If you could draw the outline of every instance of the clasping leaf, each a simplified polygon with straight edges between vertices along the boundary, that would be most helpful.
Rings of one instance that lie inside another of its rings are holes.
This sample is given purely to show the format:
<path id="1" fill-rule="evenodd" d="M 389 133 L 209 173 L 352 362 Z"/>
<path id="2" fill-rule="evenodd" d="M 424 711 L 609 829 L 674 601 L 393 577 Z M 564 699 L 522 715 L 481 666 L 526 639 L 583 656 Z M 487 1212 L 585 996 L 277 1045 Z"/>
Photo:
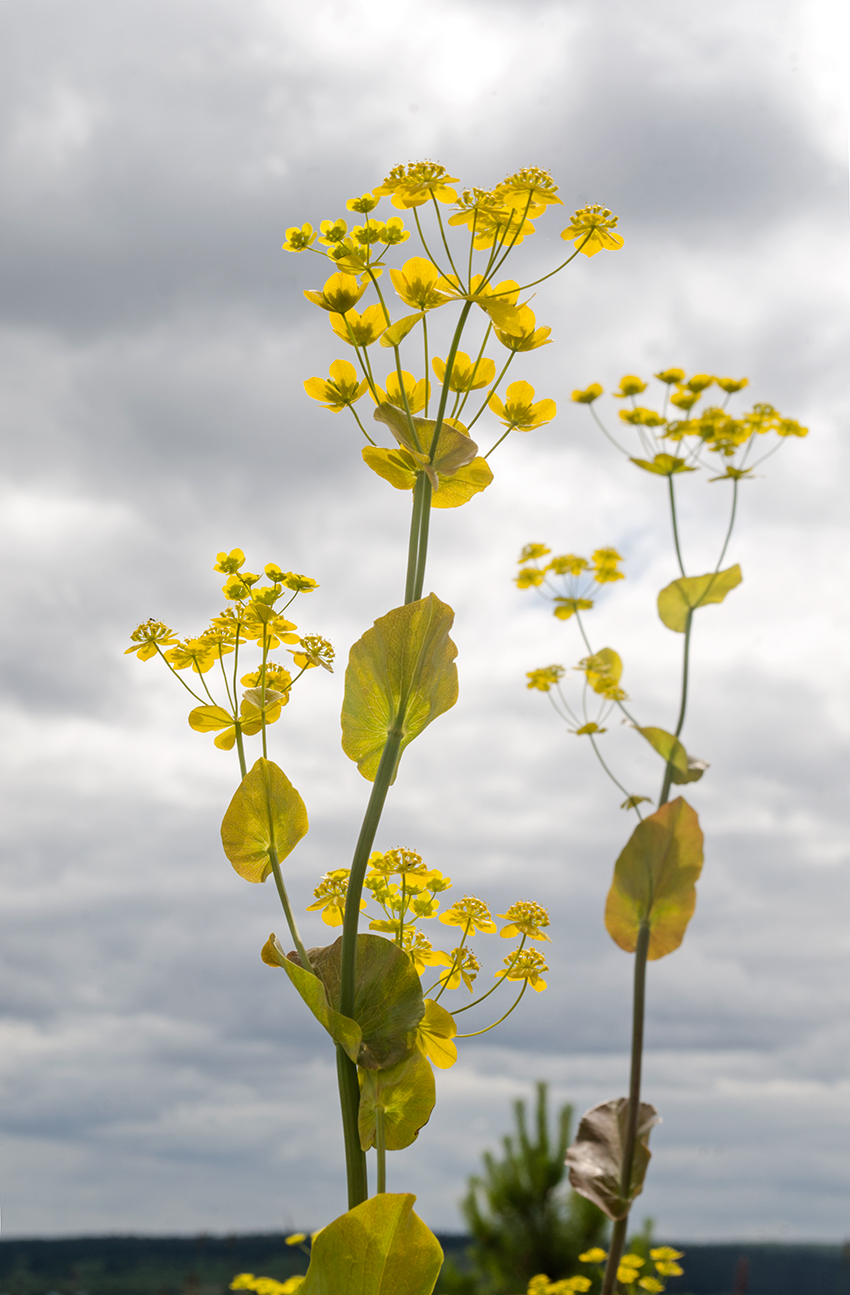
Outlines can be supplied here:
<path id="1" fill-rule="evenodd" d="M 336 1043 L 340 1044 L 351 1060 L 356 1063 L 361 1048 L 362 1034 L 359 1024 L 331 1008 L 323 982 L 314 974 L 287 958 L 275 935 L 271 934 L 261 953 L 262 961 L 268 965 L 282 967 L 307 1006 Z"/>
<path id="2" fill-rule="evenodd" d="M 683 784 L 699 780 L 709 766 L 708 762 L 688 755 L 680 740 L 668 732 L 658 727 L 642 727 L 635 725 L 636 729 L 671 767 L 671 781 L 676 784 Z"/>
<path id="3" fill-rule="evenodd" d="M 728 592 L 742 582 L 741 566 L 736 564 L 724 571 L 693 577 L 681 577 L 663 589 L 658 596 L 658 612 L 663 623 L 673 631 L 685 633 L 689 616 L 696 608 L 712 603 L 719 603 L 724 600 Z"/>
<path id="4" fill-rule="evenodd" d="M 443 1260 L 443 1253 L 437 1239 L 413 1211 L 415 1195 L 381 1193 L 358 1205 L 320 1231 L 313 1240 L 310 1265 L 305 1281 L 299 1288 L 299 1295 L 432 1295 Z"/>
<path id="5" fill-rule="evenodd" d="M 233 867 L 245 880 L 256 883 L 263 882 L 272 871 L 271 853 L 275 852 L 278 862 L 288 856 L 309 828 L 307 812 L 302 799 L 281 769 L 271 761 L 260 757 L 242 781 L 233 797 L 222 822 L 221 833 L 223 848 Z"/>
<path id="6" fill-rule="evenodd" d="M 362 775 L 373 782 L 390 732 L 400 735 L 399 754 L 432 720 L 456 704 L 458 690 L 455 658 L 457 650 L 449 635 L 455 613 L 432 594 L 425 598 L 395 609 L 380 619 L 352 647 L 345 678 L 345 692 L 341 718 L 343 751 L 356 762 Z"/>
<path id="7" fill-rule="evenodd" d="M 443 421 L 433 459 L 429 458 L 432 439 L 437 426 L 437 421 L 415 417 L 409 418 L 405 412 L 389 402 L 383 402 L 377 406 L 373 418 L 387 425 L 398 443 L 412 456 L 419 470 L 427 473 L 435 491 L 440 487 L 439 475 L 452 476 L 461 468 L 469 464 L 476 458 L 478 446 L 461 426 L 453 426 L 449 419 Z M 414 429 L 411 433 L 411 421 Z"/>
<path id="8" fill-rule="evenodd" d="M 613 940 L 627 952 L 635 952 L 639 930 L 645 922 L 650 928 L 648 959 L 656 960 L 674 951 L 681 943 L 696 902 L 695 885 L 703 865 L 703 837 L 696 812 L 680 797 L 663 806 L 639 824 L 617 860 L 605 912 L 606 927 Z"/>
<path id="9" fill-rule="evenodd" d="M 593 1107 L 582 1117 L 575 1140 L 565 1156 L 571 1185 L 579 1194 L 592 1201 L 612 1220 L 620 1220 L 626 1217 L 635 1198 L 640 1194 L 651 1155 L 647 1144 L 651 1130 L 660 1120 L 656 1109 L 648 1103 L 640 1103 L 628 1192 L 622 1193 L 622 1161 L 628 1121 L 628 1098 L 619 1098 Z"/>

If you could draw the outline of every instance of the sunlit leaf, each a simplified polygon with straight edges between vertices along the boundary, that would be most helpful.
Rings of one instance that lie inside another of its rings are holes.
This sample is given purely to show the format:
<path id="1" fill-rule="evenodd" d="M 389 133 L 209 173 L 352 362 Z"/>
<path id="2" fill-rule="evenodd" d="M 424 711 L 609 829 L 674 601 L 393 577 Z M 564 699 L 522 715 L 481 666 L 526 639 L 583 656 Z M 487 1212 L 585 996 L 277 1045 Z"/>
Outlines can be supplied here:
<path id="1" fill-rule="evenodd" d="M 420 469 L 427 473 L 435 490 L 439 488 L 439 474 L 452 477 L 461 468 L 471 463 L 477 454 L 478 446 L 469 436 L 463 426 L 451 420 L 443 420 L 433 460 L 429 459 L 431 445 L 437 425 L 436 421 L 414 417 L 408 418 L 405 412 L 389 402 L 381 402 L 375 410 L 373 418 L 388 427 L 400 445 L 411 454 Z"/>
<path id="2" fill-rule="evenodd" d="M 415 1048 L 417 1028 L 425 1012 L 421 983 L 409 956 L 392 942 L 380 936 L 363 933 L 357 936 L 355 996 L 352 1018 L 360 1028 L 362 1040 L 356 1060 L 362 1068 L 377 1069 L 394 1066 Z M 324 985 L 329 1003 L 334 1006 L 339 1002 L 341 938 L 330 946 L 308 950 L 312 968 Z"/>
<path id="3" fill-rule="evenodd" d="M 221 824 L 221 834 L 224 851 L 237 873 L 246 880 L 258 883 L 264 881 L 272 870 L 270 851 L 275 851 L 279 862 L 287 857 L 309 828 L 307 811 L 299 794 L 276 764 L 261 757 L 245 777 L 233 797 Z"/>
<path id="4" fill-rule="evenodd" d="M 313 1240 L 307 1277 L 299 1289 L 299 1295 L 432 1295 L 443 1260 L 443 1253 L 437 1239 L 413 1211 L 415 1195 L 382 1193 L 374 1196 L 340 1217 L 319 1232 Z"/>
<path id="5" fill-rule="evenodd" d="M 233 726 L 234 722 L 233 715 L 218 705 L 203 705 L 193 709 L 188 716 L 188 722 L 195 731 L 202 732 L 210 732 Z"/>
<path id="6" fill-rule="evenodd" d="M 649 1135 L 654 1125 L 660 1122 L 656 1109 L 648 1103 L 640 1103 L 635 1144 L 628 1191 L 622 1192 L 621 1168 L 628 1121 L 628 1098 L 620 1098 L 600 1104 L 587 1111 L 580 1122 L 575 1141 L 569 1149 L 566 1157 L 571 1185 L 579 1194 L 592 1201 L 612 1220 L 620 1220 L 626 1217 L 635 1198 L 640 1194 L 651 1155 L 648 1148 Z"/>
<path id="7" fill-rule="evenodd" d="M 678 738 L 661 728 L 633 726 L 671 767 L 672 783 L 683 784 L 699 780 L 709 765 L 707 761 L 688 756 L 687 752 Z"/>
<path id="8" fill-rule="evenodd" d="M 386 329 L 380 338 L 380 345 L 387 348 L 398 346 L 401 342 L 423 317 L 425 312 L 419 311 L 397 321 Z"/>
<path id="9" fill-rule="evenodd" d="M 376 474 L 399 490 L 412 490 L 420 467 L 405 449 L 396 449 L 373 446 L 366 446 L 361 451 L 364 461 Z"/>
<path id="10" fill-rule="evenodd" d="M 380 619 L 352 647 L 345 678 L 345 692 L 342 713 L 342 743 L 344 752 L 356 762 L 362 775 L 373 782 L 390 732 L 400 734 L 399 754 L 434 719 L 455 704 L 457 697 L 456 647 L 448 635 L 455 613 L 432 594 L 428 597 L 395 609 Z"/>
<path id="11" fill-rule="evenodd" d="M 649 472 L 660 475 L 671 476 L 678 473 L 695 471 L 695 468 L 687 466 L 683 460 L 667 453 L 660 453 L 655 455 L 651 461 L 639 458 L 630 458 L 632 462 Z"/>
<path id="12" fill-rule="evenodd" d="M 695 885 L 703 865 L 703 837 L 696 812 L 680 797 L 663 806 L 639 824 L 617 860 L 605 912 L 606 927 L 614 942 L 629 953 L 635 950 L 640 926 L 646 922 L 650 928 L 648 956 L 652 961 L 672 952 L 680 945 L 696 904 Z"/>
<path id="13" fill-rule="evenodd" d="M 692 577 L 681 577 L 663 589 L 658 596 L 658 612 L 663 623 L 673 631 L 684 633 L 687 627 L 689 614 L 699 607 L 709 604 L 722 602 L 729 591 L 743 582 L 740 565 L 736 564 L 723 571 Z"/>
<path id="14" fill-rule="evenodd" d="M 431 508 L 451 508 L 461 506 L 476 494 L 484 490 L 493 481 L 493 475 L 484 457 L 477 457 L 450 476 L 437 472 L 438 488 L 432 491 Z M 413 490 L 418 472 L 424 470 L 408 450 L 366 446 L 361 452 L 364 460 L 371 469 L 397 489 Z"/>
<path id="15" fill-rule="evenodd" d="M 393 1067 L 379 1070 L 360 1070 L 361 1094 L 359 1112 L 359 1129 L 361 1148 L 366 1150 L 375 1145 L 377 1107 L 383 1108 L 384 1116 L 385 1143 L 388 1150 L 401 1150 L 412 1144 L 421 1128 L 428 1122 L 436 1100 L 434 1073 L 428 1061 L 418 1049 Z"/>
<path id="16" fill-rule="evenodd" d="M 360 1026 L 353 1020 L 337 1012 L 330 1006 L 324 984 L 318 977 L 286 957 L 277 937 L 272 933 L 261 951 L 262 960 L 268 965 L 283 968 L 293 985 L 315 1017 L 337 1043 L 341 1045 L 351 1060 L 356 1063 L 361 1048 L 362 1034 Z"/>

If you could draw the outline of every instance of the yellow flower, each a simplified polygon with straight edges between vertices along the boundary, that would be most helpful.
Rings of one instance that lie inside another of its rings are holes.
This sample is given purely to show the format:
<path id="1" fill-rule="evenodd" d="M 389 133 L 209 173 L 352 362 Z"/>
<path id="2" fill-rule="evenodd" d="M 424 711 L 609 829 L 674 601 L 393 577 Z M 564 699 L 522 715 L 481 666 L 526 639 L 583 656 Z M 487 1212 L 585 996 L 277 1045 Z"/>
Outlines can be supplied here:
<path id="1" fill-rule="evenodd" d="M 250 1273 L 244 1273 L 236 1276 L 230 1284 L 230 1290 L 249 1290 L 254 1292 L 258 1295 L 293 1295 L 306 1279 L 302 1276 L 294 1276 L 282 1282 L 269 1277 L 256 1277 Z"/>
<path id="2" fill-rule="evenodd" d="M 293 1233 L 285 1238 L 285 1244 L 290 1246 L 299 1244 L 305 1241 L 308 1235 L 304 1233 Z"/>
<path id="3" fill-rule="evenodd" d="M 396 246 L 408 240 L 410 236 L 410 231 L 406 230 L 403 222 L 401 218 L 393 216 L 386 223 L 382 225 L 380 241 L 387 246 Z"/>
<path id="4" fill-rule="evenodd" d="M 396 208 L 405 209 L 419 206 L 433 198 L 438 202 L 451 203 L 456 202 L 457 194 L 449 185 L 457 182 L 457 178 L 449 176 L 442 165 L 427 160 L 394 167 L 381 185 L 372 190 L 376 197 L 392 195 L 392 203 Z"/>
<path id="5" fill-rule="evenodd" d="M 141 624 L 131 633 L 131 646 L 125 650 L 125 655 L 134 652 L 138 654 L 138 659 L 143 661 L 149 659 L 157 654 L 157 645 L 177 644 L 179 640 L 172 630 L 163 623 L 152 618 Z"/>
<path id="6" fill-rule="evenodd" d="M 576 668 L 584 672 L 589 686 L 599 695 L 615 700 L 625 700 L 627 694 L 618 686 L 622 671 L 622 663 L 618 655 L 610 649 L 606 648 L 582 659 Z"/>
<path id="7" fill-rule="evenodd" d="M 448 990 L 455 990 L 463 982 L 471 994 L 473 990 L 473 983 L 480 969 L 480 965 L 477 959 L 470 949 L 464 946 L 454 948 L 449 956 L 448 971 L 439 975 L 439 980 Z"/>
<path id="8" fill-rule="evenodd" d="M 240 682 L 247 688 L 261 688 L 265 684 L 266 689 L 272 689 L 286 696 L 282 704 L 287 704 L 289 699 L 288 695 L 292 682 L 291 674 L 282 666 L 276 663 L 268 661 L 264 665 L 242 676 Z"/>
<path id="9" fill-rule="evenodd" d="M 335 656 L 335 651 L 330 642 L 318 635 L 306 635 L 300 639 L 300 650 L 291 652 L 295 664 L 304 670 L 320 666 L 329 672 L 333 673 L 332 662 Z"/>
<path id="10" fill-rule="evenodd" d="M 607 1252 L 598 1247 L 594 1247 L 579 1255 L 579 1261 L 585 1263 L 592 1263 L 596 1264 L 603 1263 L 607 1258 Z"/>
<path id="11" fill-rule="evenodd" d="M 567 620 L 575 613 L 579 611 L 592 609 L 594 605 L 593 600 L 584 598 L 557 597 L 555 600 L 556 605 L 552 614 L 557 618 L 563 620 Z"/>
<path id="12" fill-rule="evenodd" d="M 280 574 L 280 582 L 294 592 L 311 592 L 319 587 L 318 582 L 311 578 L 304 575 L 292 572 L 288 572 Z M 265 573 L 269 574 L 267 568 Z"/>
<path id="13" fill-rule="evenodd" d="M 496 327 L 495 332 L 499 341 L 510 350 L 522 352 L 533 350 L 550 343 L 551 327 L 545 326 L 537 329 L 535 315 L 527 305 L 517 307 L 518 320 L 517 325 L 520 330 L 517 334 L 508 333 Z"/>
<path id="14" fill-rule="evenodd" d="M 304 296 L 311 302 L 332 313 L 344 314 L 357 304 L 368 286 L 368 279 L 362 284 L 358 284 L 357 279 L 350 275 L 342 273 L 334 273 L 326 282 L 322 290 L 304 290 Z"/>
<path id="15" fill-rule="evenodd" d="M 643 1289 L 653 1293 L 659 1293 L 665 1290 L 664 1285 L 656 1278 L 649 1276 L 638 1279 L 637 1285 Z"/>
<path id="16" fill-rule="evenodd" d="M 457 1061 L 457 1047 L 453 1040 L 456 1034 L 456 1025 L 453 1016 L 432 999 L 424 999 L 425 1011 L 416 1031 L 416 1045 L 431 1061 L 437 1067 L 443 1069 L 451 1067 Z"/>
<path id="17" fill-rule="evenodd" d="M 224 552 L 219 552 L 213 569 L 218 572 L 224 574 L 235 574 L 245 562 L 245 556 L 242 550 L 237 548 L 228 553 Z"/>
<path id="18" fill-rule="evenodd" d="M 372 221 L 364 226 L 354 226 L 351 232 L 351 237 L 362 247 L 369 247 L 383 241 L 381 236 L 384 228 L 383 222 L 379 221 Z"/>
<path id="19" fill-rule="evenodd" d="M 325 220 L 320 222 L 321 235 L 318 240 L 320 244 L 331 247 L 344 241 L 347 234 L 347 223 L 344 219 L 340 218 L 335 221 Z"/>
<path id="20" fill-rule="evenodd" d="M 323 923 L 333 927 L 340 926 L 343 922 L 345 905 L 350 869 L 341 868 L 330 871 L 323 876 L 314 891 L 316 902 L 308 906 L 305 911 L 321 911 Z M 360 910 L 366 909 L 367 901 L 361 898 Z"/>
<path id="21" fill-rule="evenodd" d="M 348 200 L 346 204 L 347 209 L 362 214 L 367 214 L 371 211 L 378 205 L 379 199 L 375 197 L 370 193 L 365 193 L 359 197 Z"/>
<path id="22" fill-rule="evenodd" d="M 324 404 L 326 408 L 334 412 L 338 412 L 354 404 L 369 389 L 367 380 L 359 381 L 356 371 L 350 362 L 343 360 L 335 360 L 329 367 L 329 379 L 325 380 L 314 376 L 304 381 L 304 388 L 308 396 Z"/>
<path id="23" fill-rule="evenodd" d="M 531 542 L 525 545 L 521 551 L 518 561 L 522 563 L 548 555 L 551 551 L 548 547 L 540 543 Z"/>
<path id="24" fill-rule="evenodd" d="M 524 589 L 538 586 L 544 583 L 545 577 L 545 571 L 534 567 L 528 567 L 520 570 L 518 574 L 515 578 L 515 583 L 519 589 Z"/>
<path id="25" fill-rule="evenodd" d="M 716 380 L 719 387 L 729 394 L 733 394 L 741 390 L 748 385 L 748 379 L 744 378 L 737 380 L 729 378 L 717 378 Z"/>
<path id="26" fill-rule="evenodd" d="M 670 396 L 670 400 L 673 405 L 684 410 L 690 410 L 699 399 L 699 393 L 687 390 L 687 388 L 680 388 Z"/>
<path id="27" fill-rule="evenodd" d="M 705 374 L 697 374 L 687 381 L 685 385 L 689 390 L 695 393 L 699 393 L 711 386 L 715 380 L 714 376 Z"/>
<path id="28" fill-rule="evenodd" d="M 618 564 L 623 561 L 622 556 L 612 547 L 596 549 L 591 557 L 594 565 L 594 577 L 597 583 L 609 582 L 624 578 L 624 574 L 617 570 Z"/>
<path id="29" fill-rule="evenodd" d="M 534 233 L 534 225 L 515 211 L 505 197 L 496 192 L 474 188 L 463 192 L 458 203 L 459 211 L 449 218 L 449 224 L 453 226 L 465 225 L 473 235 L 473 246 L 478 250 L 490 249 L 497 240 L 501 244 L 519 245 L 527 235 Z"/>
<path id="30" fill-rule="evenodd" d="M 519 935 L 523 935 L 531 939 L 549 942 L 550 938 L 541 929 L 550 925 L 548 911 L 534 901 L 516 901 L 505 914 L 497 915 L 510 923 L 500 931 L 501 938 L 512 938 Z"/>
<path id="31" fill-rule="evenodd" d="M 589 569 L 589 564 L 586 558 L 571 553 L 554 557 L 545 569 L 550 570 L 559 575 L 568 575 L 577 577 Z"/>
<path id="32" fill-rule="evenodd" d="M 284 250 L 295 252 L 303 251 L 311 245 L 316 237 L 316 233 L 308 222 L 301 227 L 291 227 L 286 230 L 286 237 L 282 246 Z"/>
<path id="33" fill-rule="evenodd" d="M 449 383 L 449 389 L 456 392 L 475 390 L 488 386 L 494 379 L 496 370 L 494 360 L 482 356 L 474 365 L 468 355 L 462 352 L 456 352 Z M 434 356 L 432 366 L 440 384 L 445 384 L 446 364 L 444 360 Z"/>
<path id="34" fill-rule="evenodd" d="M 491 917 L 488 907 L 485 903 L 476 897 L 467 896 L 457 901 L 438 918 L 443 924 L 465 928 L 468 938 L 472 938 L 477 930 L 483 933 L 494 933 L 497 928 Z"/>
<path id="35" fill-rule="evenodd" d="M 438 966 L 451 966 L 451 960 L 447 954 L 439 950 L 435 950 L 426 936 L 412 924 L 408 924 L 403 927 L 402 938 L 402 947 L 408 954 L 414 964 L 417 974 L 421 976 L 427 967 Z M 373 885 L 369 889 L 376 890 Z"/>
<path id="36" fill-rule="evenodd" d="M 603 394 L 603 387 L 599 384 L 593 384 L 583 390 L 576 390 L 572 392 L 572 400 L 577 403 L 581 403 L 590 404 Z"/>
<path id="37" fill-rule="evenodd" d="M 623 246 L 624 241 L 622 236 L 613 232 L 618 222 L 618 217 L 612 216 L 611 211 L 598 205 L 589 205 L 575 212 L 571 225 L 561 233 L 561 238 L 567 241 L 574 241 L 575 246 L 587 256 L 591 256 L 604 249 L 617 250 Z"/>
<path id="38" fill-rule="evenodd" d="M 684 1252 L 681 1252 L 669 1246 L 663 1246 L 652 1248 L 649 1253 L 650 1257 L 653 1261 L 674 1261 L 684 1257 Z"/>
<path id="39" fill-rule="evenodd" d="M 251 602 L 243 622 L 243 635 L 245 639 L 264 643 L 267 650 L 274 650 L 283 643 L 294 644 L 300 642 L 298 634 L 293 632 L 297 628 L 295 624 L 278 614 L 273 608 L 263 603 Z"/>
<path id="40" fill-rule="evenodd" d="M 656 412 L 645 407 L 638 406 L 633 409 L 624 409 L 619 411 L 620 419 L 632 425 L 648 426 L 653 427 L 665 425 L 667 420 Z"/>
<path id="41" fill-rule="evenodd" d="M 507 177 L 497 186 L 496 193 L 507 204 L 524 212 L 527 210 L 530 217 L 535 217 L 543 213 L 549 204 L 563 205 L 562 200 L 557 197 L 558 186 L 554 182 L 549 172 L 539 167 L 526 167 Z"/>
<path id="42" fill-rule="evenodd" d="M 406 371 L 402 371 L 402 378 L 408 406 L 411 413 L 415 413 L 423 409 L 430 394 L 430 384 L 424 379 L 417 381 L 413 375 Z M 397 372 L 393 371 L 386 378 L 386 394 L 389 402 L 400 408 L 404 409 L 404 399 Z"/>
<path id="43" fill-rule="evenodd" d="M 179 642 L 165 653 L 165 660 L 176 670 L 187 669 L 190 665 L 195 673 L 206 673 L 216 661 L 218 655 L 215 643 L 201 637 L 195 637 Z"/>
<path id="44" fill-rule="evenodd" d="M 418 310 L 430 310 L 446 303 L 451 298 L 444 293 L 436 290 L 435 286 L 441 277 L 438 268 L 425 258 L 416 256 L 407 260 L 401 270 L 390 268 L 390 276 L 398 296 L 407 304 Z"/>
<path id="45" fill-rule="evenodd" d="M 557 409 L 554 400 L 546 399 L 534 403 L 534 388 L 526 381 L 519 381 L 510 384 L 507 389 L 505 404 L 494 394 L 487 403 L 489 407 L 508 428 L 526 431 L 548 424 L 556 415 Z"/>
<path id="46" fill-rule="evenodd" d="M 536 992 L 541 992 L 546 989 L 547 984 L 541 977 L 542 973 L 548 971 L 548 967 L 542 954 L 536 949 L 513 950 L 504 960 L 505 967 L 495 973 L 495 978 L 506 978 L 510 980 L 525 980 Z"/>
<path id="47" fill-rule="evenodd" d="M 681 369 L 672 368 L 667 370 L 659 372 L 654 375 L 659 380 L 668 385 L 681 384 L 685 377 L 685 371 Z"/>
<path id="48" fill-rule="evenodd" d="M 535 689 L 547 693 L 553 685 L 557 684 L 565 672 L 564 667 L 559 665 L 552 665 L 548 667 L 540 668 L 527 672 L 528 683 L 526 687 L 530 690 Z"/>
<path id="49" fill-rule="evenodd" d="M 643 392 L 646 388 L 647 384 L 635 375 L 625 375 L 620 382 L 620 389 L 611 394 L 616 398 L 626 398 Z"/>

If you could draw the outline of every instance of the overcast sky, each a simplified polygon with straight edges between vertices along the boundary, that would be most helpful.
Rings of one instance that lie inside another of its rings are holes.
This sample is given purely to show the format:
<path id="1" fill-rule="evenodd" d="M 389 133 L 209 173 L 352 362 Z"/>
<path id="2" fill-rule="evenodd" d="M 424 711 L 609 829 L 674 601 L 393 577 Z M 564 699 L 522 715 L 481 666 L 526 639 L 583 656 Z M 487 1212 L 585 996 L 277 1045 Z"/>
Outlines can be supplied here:
<path id="1" fill-rule="evenodd" d="M 409 501 L 363 467 L 357 429 L 306 399 L 302 379 L 324 372 L 341 350 L 301 290 L 321 282 L 312 261 L 279 250 L 287 225 L 334 216 L 399 161 L 431 155 L 467 184 L 489 186 L 526 163 L 551 168 L 566 208 L 598 200 L 618 213 L 625 243 L 540 286 L 533 306 L 555 343 L 522 359 L 521 375 L 560 406 L 550 427 L 510 439 L 494 458 L 495 484 L 463 509 L 435 513 L 427 586 L 455 608 L 461 700 L 407 752 L 376 844 L 406 844 L 499 910 L 521 895 L 550 905 L 553 923 L 550 987 L 438 1077 L 438 1107 L 414 1149 L 390 1160 L 389 1189 L 414 1191 L 431 1226 L 456 1231 L 465 1178 L 508 1126 L 511 1100 L 541 1077 L 578 1110 L 626 1091 L 630 961 L 606 936 L 601 915 L 613 864 L 632 826 L 587 749 L 523 683 L 526 669 L 583 655 L 573 629 L 511 584 L 518 550 L 529 539 L 580 553 L 615 544 L 628 576 L 592 615 L 591 633 L 625 658 L 625 683 L 644 722 L 672 726 L 679 643 L 655 618 L 654 595 L 675 576 L 661 483 L 622 461 L 568 396 L 574 387 L 671 366 L 751 378 L 748 393 L 810 426 L 741 491 L 740 523 L 728 557 L 743 567 L 744 585 L 698 620 L 686 744 L 712 767 L 689 791 L 708 838 L 696 915 L 680 952 L 650 967 L 645 1095 L 664 1116 L 641 1206 L 666 1238 L 841 1238 L 850 1231 L 847 774 L 848 216 L 847 146 L 838 4 L 742 0 L 433 0 L 376 6 L 359 0 L 5 0 L 0 7 L 0 388 L 3 585 L 0 1179 L 5 1235 L 317 1228 L 345 1208 L 333 1056 L 326 1038 L 258 950 L 280 919 L 273 890 L 240 881 L 221 853 L 218 824 L 235 784 L 235 761 L 188 728 L 182 691 L 160 668 L 122 655 L 130 630 L 151 615 L 191 634 L 220 608 L 214 553 L 241 545 L 253 569 L 271 559 L 321 581 L 295 619 L 346 650 L 373 620 L 400 601 Z M 303 909 L 321 872 L 348 864 L 369 788 L 338 747 L 342 673 L 312 672 L 275 731 L 273 753 L 307 801 L 312 831 L 286 865 L 295 903 Z M 683 526 L 693 571 L 715 561 L 723 490 L 699 477 L 683 486 Z M 620 731 L 607 748 L 642 791 L 658 782 L 656 757 Z M 551 213 L 522 254 L 530 270 L 555 263 L 563 218 Z M 307 943 L 323 942 L 328 929 L 307 918 Z"/>

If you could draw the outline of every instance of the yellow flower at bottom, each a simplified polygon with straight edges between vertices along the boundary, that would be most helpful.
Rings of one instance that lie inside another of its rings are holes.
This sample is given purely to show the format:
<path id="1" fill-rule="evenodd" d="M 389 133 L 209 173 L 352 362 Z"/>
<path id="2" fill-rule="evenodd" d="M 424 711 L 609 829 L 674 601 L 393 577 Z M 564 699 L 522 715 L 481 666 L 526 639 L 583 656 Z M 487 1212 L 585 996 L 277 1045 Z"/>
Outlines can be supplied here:
<path id="1" fill-rule="evenodd" d="M 335 360 L 330 366 L 328 379 L 322 379 L 314 376 L 304 381 L 304 389 L 311 398 L 321 402 L 334 413 L 354 404 L 368 388 L 368 383 L 365 379 L 359 382 L 355 368 L 349 361 Z"/>
<path id="2" fill-rule="evenodd" d="M 607 1252 L 599 1247 L 594 1247 L 580 1254 L 579 1257 L 580 1262 L 598 1264 L 604 1262 L 607 1258 Z"/>
<path id="3" fill-rule="evenodd" d="M 443 1069 L 451 1067 L 457 1061 L 457 1048 L 453 1040 L 456 1034 L 456 1025 L 452 1015 L 433 1000 L 425 999 L 425 1012 L 416 1030 L 416 1045 L 431 1061 L 437 1067 Z"/>

